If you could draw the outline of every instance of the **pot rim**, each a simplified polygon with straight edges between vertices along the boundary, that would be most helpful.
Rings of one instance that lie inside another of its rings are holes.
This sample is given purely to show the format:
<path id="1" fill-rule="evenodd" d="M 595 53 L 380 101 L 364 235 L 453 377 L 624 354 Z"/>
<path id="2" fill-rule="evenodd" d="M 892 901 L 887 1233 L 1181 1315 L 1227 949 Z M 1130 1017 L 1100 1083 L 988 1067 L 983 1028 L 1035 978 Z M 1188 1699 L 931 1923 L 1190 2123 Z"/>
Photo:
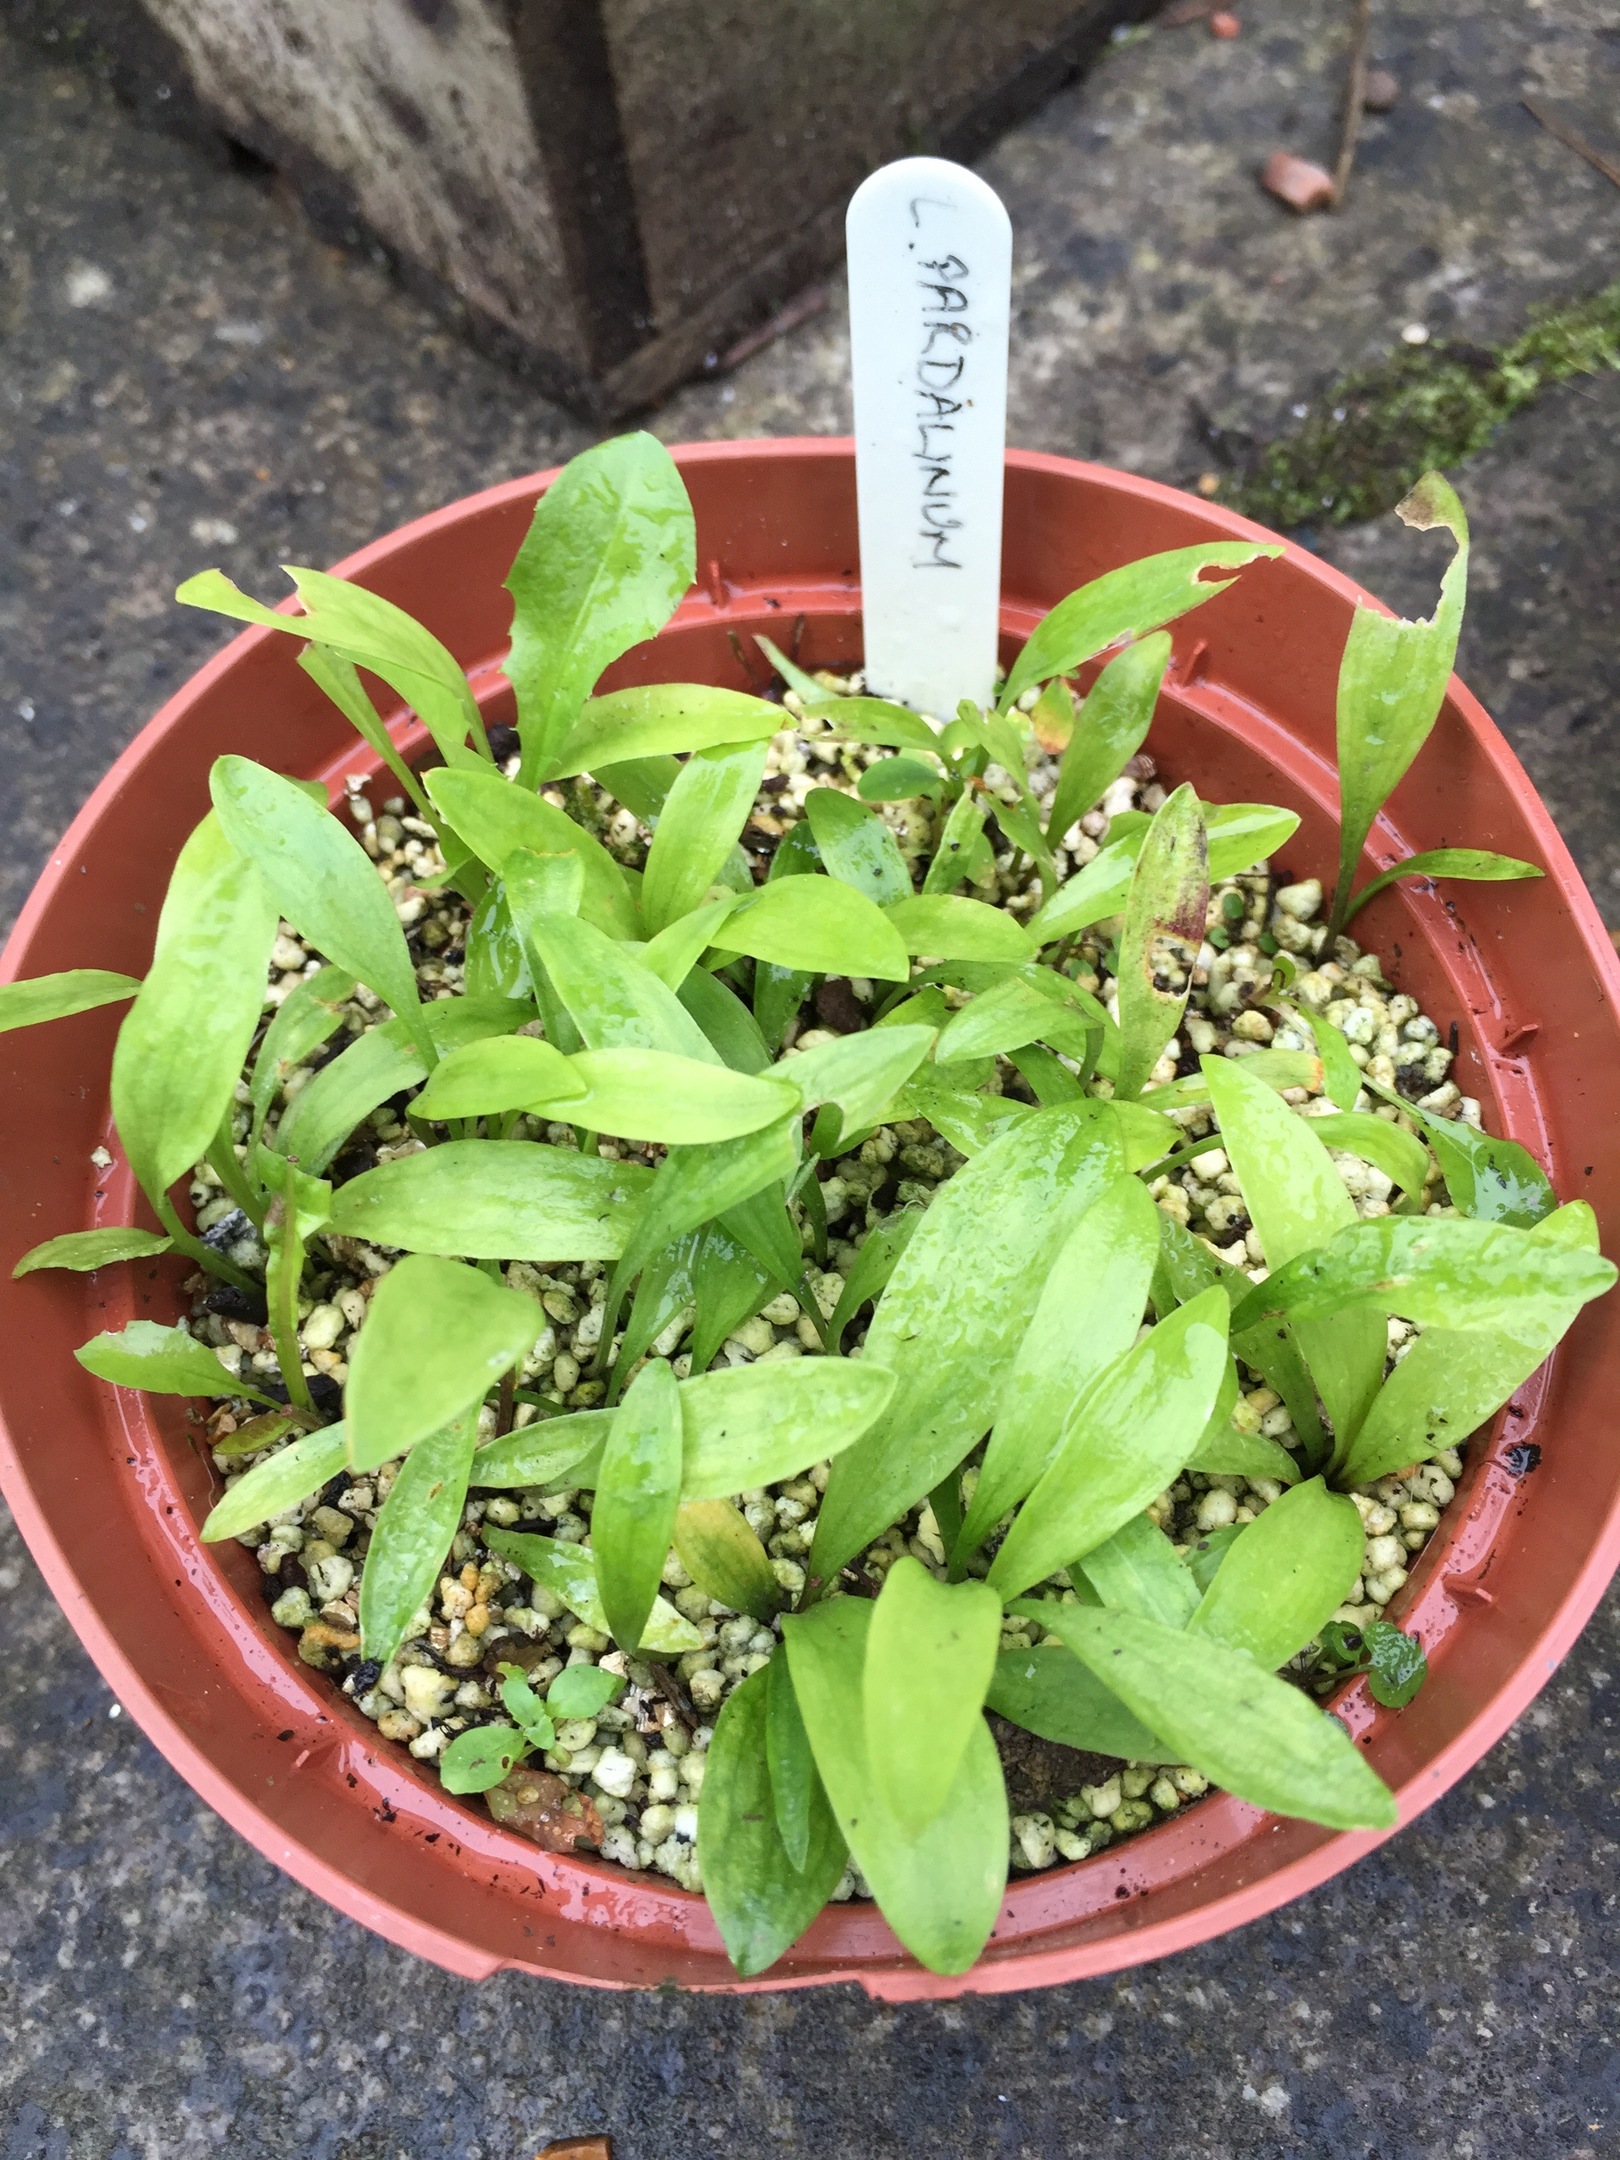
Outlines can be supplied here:
<path id="1" fill-rule="evenodd" d="M 486 1976 L 515 1961 L 487 1953 L 373 1890 L 298 1842 L 194 1742 L 177 1712 L 155 1692 L 84 1591 L 32 1488 L 12 1439 L 0 1423 L 0 1487 L 47 1582 L 72 1585 L 60 1602 L 98 1669 L 159 1749 L 199 1795 L 260 1851 L 306 1887 L 387 1938 L 468 1978 Z M 1088 1942 L 1041 1948 L 1040 1936 L 953 1979 L 927 1973 L 901 1953 L 853 1965 L 832 1951 L 825 1966 L 793 1976 L 684 1983 L 746 1993 L 856 1978 L 870 1993 L 892 2000 L 1008 1990 L 1117 1970 L 1201 1942 L 1262 1915 L 1329 1879 L 1395 1832 L 1327 1832 L 1311 1849 L 1193 1908 L 1160 1915 Z M 1527 1707 L 1575 1641 L 1620 1561 L 1619 1493 L 1601 1530 L 1546 1626 L 1523 1648 L 1511 1672 L 1448 1744 L 1395 1787 L 1402 1828 L 1474 1765 Z M 140 771 L 154 737 L 277 632 L 248 626 L 183 683 L 113 762 L 49 857 L 0 955 L 0 981 L 16 980 L 40 924 L 60 897 L 83 839 Z M 1620 1004 L 1620 960 L 1556 827 L 1500 731 L 1454 675 L 1448 692 L 1493 776 L 1524 815 L 1609 1004 Z M 411 521 L 340 560 L 334 574 L 354 578 L 486 510 L 528 503 L 556 478 L 557 468 L 497 484 Z M 1235 539 L 1279 538 L 1253 522 L 1161 483 L 1048 453 L 1008 451 L 1009 470 L 1089 481 L 1116 494 L 1178 510 L 1192 503 L 1205 522 Z M 784 462 L 852 458 L 849 437 L 788 437 L 672 446 L 682 470 L 767 458 Z M 1349 604 L 1370 598 L 1346 575 L 1286 540 L 1283 556 Z M 670 627 L 723 604 L 699 591 L 683 600 Z M 1223 1795 L 1202 1803 L 1259 1826 L 1263 1813 Z M 1051 1881 L 1068 1870 L 1013 1878 L 1009 1891 Z M 625 1982 L 568 1971 L 558 1977 L 607 1987 Z M 1036 617 L 1011 606 L 1003 611 L 1025 632 Z M 858 585 L 839 582 L 838 592 L 858 601 Z M 476 690 L 491 671 L 479 668 L 471 676 Z"/>

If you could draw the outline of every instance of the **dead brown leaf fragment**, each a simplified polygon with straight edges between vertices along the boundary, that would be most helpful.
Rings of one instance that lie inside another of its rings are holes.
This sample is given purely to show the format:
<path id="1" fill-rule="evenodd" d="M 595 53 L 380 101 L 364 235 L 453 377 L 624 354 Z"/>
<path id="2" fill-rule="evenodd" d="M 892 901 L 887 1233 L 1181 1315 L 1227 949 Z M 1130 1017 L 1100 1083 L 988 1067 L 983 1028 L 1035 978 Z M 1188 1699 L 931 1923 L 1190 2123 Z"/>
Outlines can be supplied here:
<path id="1" fill-rule="evenodd" d="M 572 1853 L 583 1847 L 599 1848 L 605 1829 L 591 1799 L 574 1791 L 557 1775 L 521 1765 L 483 1795 L 492 1816 L 501 1827 L 515 1831 L 554 1853 Z"/>
<path id="2" fill-rule="evenodd" d="M 612 2142 L 607 2136 L 592 2136 L 584 2138 L 552 2141 L 542 2148 L 535 2160 L 612 2160 Z"/>

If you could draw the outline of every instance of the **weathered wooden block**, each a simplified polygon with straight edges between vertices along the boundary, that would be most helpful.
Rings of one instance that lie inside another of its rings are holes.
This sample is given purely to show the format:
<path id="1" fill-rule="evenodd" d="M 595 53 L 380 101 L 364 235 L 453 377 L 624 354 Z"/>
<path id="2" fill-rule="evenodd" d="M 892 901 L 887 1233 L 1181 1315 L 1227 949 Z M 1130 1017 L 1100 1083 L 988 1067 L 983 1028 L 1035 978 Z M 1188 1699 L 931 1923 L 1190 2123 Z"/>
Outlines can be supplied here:
<path id="1" fill-rule="evenodd" d="M 323 224 L 356 223 L 382 241 L 416 283 L 460 312 L 472 333 L 588 415 L 607 418 L 645 403 L 719 354 L 840 254 L 842 207 L 867 170 L 918 149 L 968 158 L 1083 64 L 1116 26 L 1152 13 L 1153 0 L 398 0 L 104 0 L 96 13 L 121 18 L 116 41 L 126 58 L 145 32 L 141 72 L 183 69 L 186 91 L 216 126 L 288 175 Z"/>

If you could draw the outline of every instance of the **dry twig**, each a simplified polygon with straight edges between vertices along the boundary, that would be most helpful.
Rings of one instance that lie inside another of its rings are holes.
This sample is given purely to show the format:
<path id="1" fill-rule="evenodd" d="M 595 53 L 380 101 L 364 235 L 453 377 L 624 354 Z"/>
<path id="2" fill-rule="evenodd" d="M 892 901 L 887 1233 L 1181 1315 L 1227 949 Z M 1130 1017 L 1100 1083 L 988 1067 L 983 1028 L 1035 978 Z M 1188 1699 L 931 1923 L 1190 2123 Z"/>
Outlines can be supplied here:
<path id="1" fill-rule="evenodd" d="M 1333 176 L 1334 193 L 1332 207 L 1336 210 L 1343 207 L 1360 134 L 1365 98 L 1368 44 L 1370 35 L 1371 0 L 1355 0 L 1349 68 L 1347 76 L 1340 145 Z"/>
<path id="2" fill-rule="evenodd" d="M 1567 122 L 1526 98 L 1521 101 L 1526 111 L 1547 131 L 1590 164 L 1616 186 L 1620 188 L 1620 164 L 1598 150 Z"/>

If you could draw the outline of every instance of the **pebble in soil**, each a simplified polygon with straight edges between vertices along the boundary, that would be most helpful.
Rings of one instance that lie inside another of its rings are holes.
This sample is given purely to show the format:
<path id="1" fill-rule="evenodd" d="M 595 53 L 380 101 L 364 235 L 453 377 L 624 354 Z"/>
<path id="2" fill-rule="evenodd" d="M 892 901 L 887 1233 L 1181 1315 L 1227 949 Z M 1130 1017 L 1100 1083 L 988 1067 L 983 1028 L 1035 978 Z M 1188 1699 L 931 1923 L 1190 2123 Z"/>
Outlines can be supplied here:
<path id="1" fill-rule="evenodd" d="M 359 1657 L 358 1582 L 366 1548 L 398 1465 L 329 1486 L 242 1539 L 256 1552 L 275 1621 L 298 1635 L 302 1660 L 330 1675 L 384 1736 L 429 1763 L 468 1725 L 500 1719 L 498 1666 L 516 1662 L 540 1691 L 567 1664 L 598 1663 L 626 1679 L 624 1694 L 592 1719 L 564 1721 L 541 1764 L 595 1810 L 604 1858 L 700 1889 L 695 1837 L 706 1752 L 724 1697 L 775 1652 L 779 1632 L 711 1601 L 669 1554 L 663 1587 L 704 1640 L 664 1675 L 631 1658 L 481 1542 L 485 1524 L 588 1543 L 592 1494 L 582 1491 L 472 1493 L 436 1591 L 387 1667 Z M 1164 1083 L 1200 1054 L 1312 1047 L 1302 1034 L 1261 1007 L 1279 950 L 1299 966 L 1294 996 L 1340 1030 L 1358 1067 L 1427 1110 L 1479 1124 L 1479 1106 L 1457 1090 L 1439 1029 L 1351 939 L 1328 942 L 1315 881 L 1287 884 L 1265 864 L 1214 888 L 1186 1018 L 1152 1078 Z M 1042 1742 L 994 1719 L 1009 1786 L 1012 1866 L 1025 1871 L 1084 1858 L 1175 1813 L 1209 1788 L 1195 1769 L 1121 1763 Z M 828 1259 L 806 1278 L 822 1314 L 831 1314 L 862 1239 L 891 1208 L 926 1203 L 964 1159 L 922 1120 L 885 1125 L 823 1173 Z M 423 886 L 441 866 L 431 829 L 393 798 L 378 813 L 357 784 L 347 807 L 406 928 L 424 999 L 460 995 L 466 914 L 457 896 Z M 542 1306 L 546 1322 L 519 1375 L 515 1423 L 599 1403 L 607 1390 L 595 1373 L 607 1283 L 600 1266 L 509 1263 L 504 1277 Z M 1337 1618 L 1364 1625 L 1395 1599 L 1454 1494 L 1462 1462 L 1455 1453 L 1351 1495 L 1364 1520 L 1364 1570 Z M 332 1236 L 313 1255 L 299 1322 L 306 1375 L 325 1394 L 342 1387 L 348 1345 L 395 1253 Z M 763 865 L 815 785 L 851 786 L 878 753 L 816 740 L 813 718 L 777 736 L 743 844 Z M 1151 1185 L 1156 1203 L 1232 1263 L 1258 1278 L 1265 1262 L 1225 1156 L 1212 1151 Z M 1184 1472 L 1148 1510 L 1182 1550 L 1209 1532 L 1255 1519 L 1284 1489 L 1271 1479 Z M 828 1465 L 737 1498 L 789 1598 L 801 1588 Z M 276 1357 L 258 1309 L 199 1282 L 190 1327 L 233 1371 L 276 1379 Z M 1060 875 L 1092 859 L 1120 812 L 1157 809 L 1166 792 L 1142 755 L 1064 837 Z M 731 1364 L 820 1354 L 816 1328 L 786 1295 L 737 1328 L 717 1354 Z M 903 1553 L 944 1574 L 944 1543 L 926 1502 L 868 1547 L 849 1577 L 869 1592 Z M 552 796 L 630 866 L 645 859 L 647 832 L 606 794 L 579 780 Z M 332 1165 L 335 1180 L 420 1148 L 397 1097 L 370 1115 Z M 262 1249 L 205 1164 L 191 1187 L 199 1228 L 243 1266 L 263 1265 Z M 872 986 L 835 980 L 802 1013 L 790 1051 L 865 1025 Z M 271 1125 L 332 1055 L 388 1015 L 362 988 L 331 1041 L 284 1077 Z M 1233 1422 L 1296 1451 L 1301 1443 L 1276 1395 L 1251 1373 Z M 1012 849 L 1003 848 L 973 890 L 1019 916 L 1038 900 Z M 323 963 L 283 924 L 266 998 L 269 1010 Z M 934 840 L 932 807 L 916 800 L 881 808 L 909 862 L 925 861 Z M 1361 1218 L 1389 1212 L 1390 1180 L 1357 1157 L 1334 1155 Z M 1099 924 L 1078 943 L 1079 980 L 1113 1006 L 1111 924 Z M 677 1314 L 647 1353 L 690 1374 L 691 1310 Z M 526 1118 L 519 1136 L 574 1146 L 573 1129 Z M 210 1420 L 215 1442 L 227 1440 L 247 1412 L 229 1404 Z M 1028 1646 L 1041 1631 L 1009 1615 L 1003 1646 Z M 1207 1109 L 1172 1113 L 1190 1138 L 1213 1129 Z M 1027 1099 L 1023 1078 L 1003 1060 L 991 1086 Z M 603 1154 L 655 1160 L 659 1149 L 603 1140 Z M 1392 1320 L 1388 1355 L 1398 1362 L 1416 1331 Z M 1332 1106 L 1298 1088 L 1285 1096 L 1306 1117 Z M 228 1485 L 259 1457 L 216 1455 Z M 990 768 L 991 799 L 1017 800 L 1010 779 Z M 1450 1212 L 1437 1172 L 1424 1197 L 1430 1212 Z M 1036 794 L 1050 797 L 1057 771 L 1049 763 L 1031 775 Z M 867 1894 L 852 1863 L 835 1896 Z M 1403 1114 L 1365 1093 L 1357 1106 L 1394 1120 Z M 994 1538 L 973 1565 L 988 1570 Z M 864 1313 L 845 1340 L 863 1341 Z M 1066 1576 L 1047 1587 L 1072 1599 Z"/>

